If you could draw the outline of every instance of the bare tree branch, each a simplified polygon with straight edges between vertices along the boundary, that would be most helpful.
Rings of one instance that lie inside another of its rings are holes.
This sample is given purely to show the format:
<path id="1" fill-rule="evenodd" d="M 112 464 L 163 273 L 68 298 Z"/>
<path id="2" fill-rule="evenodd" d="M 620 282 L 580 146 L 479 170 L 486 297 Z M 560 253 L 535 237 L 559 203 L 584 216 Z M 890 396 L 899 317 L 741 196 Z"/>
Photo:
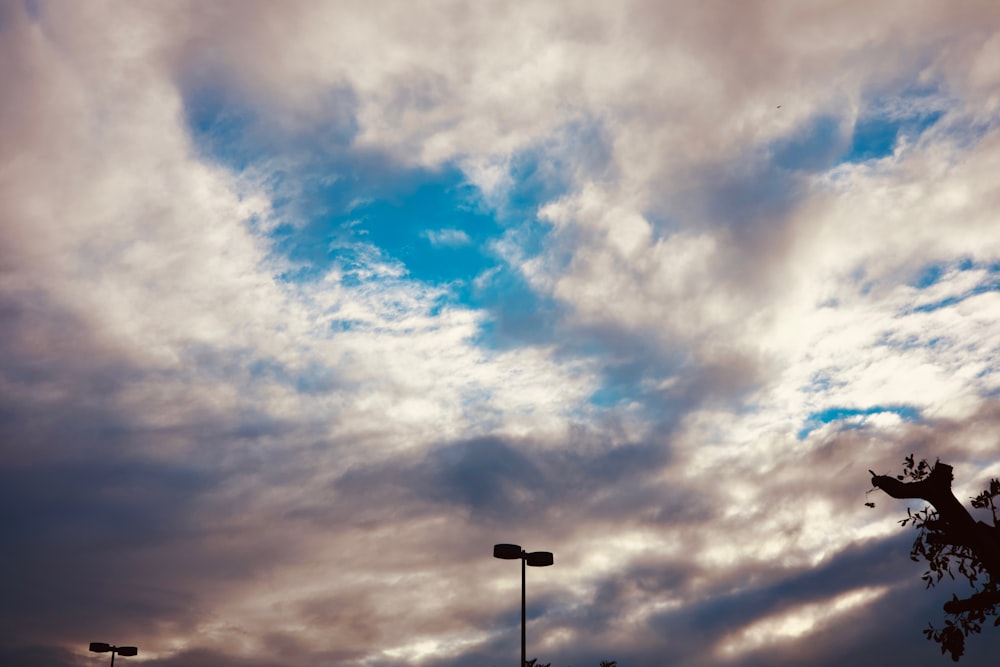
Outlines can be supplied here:
<path id="1" fill-rule="evenodd" d="M 993 590 L 977 593 L 965 599 L 955 599 L 944 604 L 944 611 L 951 614 L 957 614 L 972 611 L 985 611 L 1000 603 L 1000 591 Z"/>
<path id="2" fill-rule="evenodd" d="M 989 574 L 992 581 L 1000 582 L 1000 541 L 994 528 L 974 519 L 952 492 L 953 469 L 950 465 L 937 462 L 928 476 L 920 481 L 904 482 L 889 476 L 872 474 L 872 484 L 895 499 L 923 499 L 932 504 L 943 522 L 942 532 L 950 543 L 967 546 L 974 550 L 983 566 Z"/>

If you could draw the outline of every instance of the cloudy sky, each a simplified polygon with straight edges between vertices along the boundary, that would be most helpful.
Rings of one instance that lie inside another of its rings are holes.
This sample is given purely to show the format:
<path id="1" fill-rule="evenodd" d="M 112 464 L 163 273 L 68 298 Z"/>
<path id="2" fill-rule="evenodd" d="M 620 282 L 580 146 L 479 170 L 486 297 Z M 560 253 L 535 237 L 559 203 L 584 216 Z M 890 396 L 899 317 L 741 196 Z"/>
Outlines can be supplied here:
<path id="1" fill-rule="evenodd" d="M 987 1 L 508 2 L 75 1 L 0 0 L 0 664 L 80 667 L 106 663 L 86 643 L 138 644 L 140 656 L 121 661 L 160 667 L 439 667 L 516 665 L 520 648 L 519 565 L 491 557 L 498 541 L 555 553 L 554 567 L 528 570 L 528 654 L 562 667 L 616 659 L 622 667 L 951 664 L 920 632 L 960 586 L 924 591 L 899 517 L 907 505 L 867 492 L 869 472 L 894 473 L 909 452 L 955 465 L 957 496 L 972 496 L 1000 467 L 1000 5 Z M 968 644 L 969 665 L 1000 651 L 1000 632 L 990 629 Z"/>

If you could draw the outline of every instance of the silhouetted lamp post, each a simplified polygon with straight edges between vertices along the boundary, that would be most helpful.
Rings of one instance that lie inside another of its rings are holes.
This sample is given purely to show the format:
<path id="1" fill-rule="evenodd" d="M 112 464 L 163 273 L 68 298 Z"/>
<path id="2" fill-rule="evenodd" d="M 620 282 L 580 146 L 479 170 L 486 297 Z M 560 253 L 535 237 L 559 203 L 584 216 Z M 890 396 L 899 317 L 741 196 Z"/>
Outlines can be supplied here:
<path id="1" fill-rule="evenodd" d="M 527 553 L 519 545 L 507 544 L 495 544 L 494 549 L 494 557 L 501 559 L 520 559 L 522 563 L 521 610 L 521 667 L 526 667 L 526 635 L 525 631 L 526 615 L 525 588 L 525 565 L 538 567 L 551 566 L 555 562 L 552 552 L 540 551 Z"/>
<path id="2" fill-rule="evenodd" d="M 115 646 L 100 642 L 91 642 L 89 648 L 90 651 L 100 653 L 111 652 L 112 656 L 111 665 L 114 666 L 114 658 L 116 653 L 125 656 L 133 656 L 137 655 L 138 651 L 137 647 L 133 646 Z"/>

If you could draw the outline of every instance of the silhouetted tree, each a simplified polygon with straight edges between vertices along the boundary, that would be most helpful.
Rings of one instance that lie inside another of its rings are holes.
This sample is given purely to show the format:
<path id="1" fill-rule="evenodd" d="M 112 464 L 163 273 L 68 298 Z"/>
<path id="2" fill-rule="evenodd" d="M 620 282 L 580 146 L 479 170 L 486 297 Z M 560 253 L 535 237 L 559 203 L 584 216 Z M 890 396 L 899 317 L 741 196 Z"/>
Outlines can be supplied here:
<path id="1" fill-rule="evenodd" d="M 946 617 L 943 628 L 935 628 L 931 623 L 924 633 L 927 638 L 940 644 L 942 653 L 948 652 L 955 662 L 964 654 L 965 637 L 980 632 L 982 624 L 990 617 L 997 616 L 993 626 L 1000 625 L 1000 520 L 996 502 L 1000 494 L 1000 481 L 992 478 L 988 488 L 970 501 L 974 509 L 991 509 L 993 526 L 974 519 L 952 493 L 953 467 L 936 461 L 932 468 L 925 459 L 915 463 L 913 454 L 904 459 L 903 474 L 894 476 L 878 475 L 871 471 L 873 486 L 898 499 L 921 499 L 931 504 L 915 513 L 908 509 L 906 517 L 898 522 L 904 526 L 911 524 L 918 532 L 911 551 L 911 559 L 917 562 L 926 561 L 929 569 L 921 576 L 928 588 L 938 583 L 946 575 L 955 580 L 955 572 L 966 579 L 975 592 L 962 600 L 956 595 L 943 606 Z"/>

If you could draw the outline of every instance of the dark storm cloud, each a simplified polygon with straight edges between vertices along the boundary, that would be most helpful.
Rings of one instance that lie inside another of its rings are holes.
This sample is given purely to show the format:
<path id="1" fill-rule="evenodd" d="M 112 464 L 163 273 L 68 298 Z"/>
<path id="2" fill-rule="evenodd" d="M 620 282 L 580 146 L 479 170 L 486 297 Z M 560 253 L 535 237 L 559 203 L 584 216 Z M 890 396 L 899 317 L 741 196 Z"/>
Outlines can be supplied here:
<path id="1" fill-rule="evenodd" d="M 269 523 L 261 517 L 243 528 L 230 519 L 228 528 L 219 528 L 219 521 L 240 514 L 240 506 L 225 498 L 224 490 L 246 478 L 245 473 L 190 464 L 143 460 L 119 452 L 140 448 L 145 434 L 127 431 L 129 426 L 107 422 L 101 429 L 121 430 L 115 449 L 102 451 L 92 442 L 84 458 L 58 463 L 38 460 L 5 468 L 0 475 L 0 515 L 9 539 L 0 557 L 0 566 L 17 576 L 4 579 L 2 611 L 3 644 L 42 639 L 55 624 L 80 642 L 113 629 L 123 635 L 146 637 L 157 626 L 191 627 L 205 616 L 204 597 L 253 576 L 260 564 L 295 555 L 294 545 L 283 544 L 287 533 L 274 525 L 263 536 L 257 531 Z M 279 474 L 257 476 L 255 494 L 284 481 Z M 68 438 L 75 423 L 61 425 Z M 255 465 L 250 458 L 245 463 L 251 470 Z"/>
<path id="2" fill-rule="evenodd" d="M 20 647 L 15 643 L 0 648 L 0 663 L 12 667 L 28 667 L 36 665 L 45 665 L 49 667 L 79 667 L 86 664 L 80 657 L 65 649 L 42 646 L 34 646 Z"/>
<path id="3" fill-rule="evenodd" d="M 359 517 L 391 507 L 403 514 L 426 503 L 462 511 L 479 521 L 502 525 L 510 522 L 536 524 L 570 522 L 559 531 L 570 532 L 584 528 L 571 522 L 634 520 L 658 522 L 704 521 L 712 514 L 696 495 L 681 486 L 665 491 L 651 480 L 669 462 L 669 449 L 659 442 L 620 444 L 586 442 L 585 435 L 582 443 L 571 442 L 562 447 L 538 446 L 528 441 L 508 440 L 492 437 L 441 445 L 426 453 L 351 470 L 336 482 L 335 489 Z M 366 507 L 363 498 L 381 498 L 379 505 Z M 627 482 L 628 490 L 619 488 Z"/>
<path id="4" fill-rule="evenodd" d="M 910 578 L 906 575 L 908 550 L 911 538 L 908 534 L 847 548 L 834 555 L 829 561 L 814 568 L 776 569 L 769 573 L 766 568 L 754 567 L 754 576 L 771 580 L 762 585 L 746 584 L 738 585 L 735 592 L 721 594 L 691 605 L 682 616 L 672 613 L 650 622 L 655 625 L 662 623 L 666 626 L 678 621 L 683 625 L 682 634 L 698 633 L 706 637 L 706 641 L 716 642 L 725 634 L 750 624 L 754 621 L 802 604 L 824 600 L 859 587 L 876 584 L 891 585 Z M 736 572 L 733 578 L 734 583 L 741 580 L 741 572 Z"/>
<path id="5" fill-rule="evenodd" d="M 3 615 L 5 642 L 43 638 L 54 623 L 81 639 L 89 632 L 98 632 L 111 621 L 123 631 L 136 630 L 153 620 L 180 616 L 191 603 L 194 590 L 172 589 L 192 563 L 176 551 L 169 566 L 160 553 L 163 542 L 177 539 L 190 532 L 194 507 L 209 481 L 193 471 L 115 461 L 95 461 L 76 464 L 22 466 L 4 471 L 0 492 L 0 504 L 9 541 L 0 558 L 5 571 L 18 574 L 5 581 Z"/>
<path id="6" fill-rule="evenodd" d="M 187 651 L 183 651 L 167 658 L 143 659 L 143 664 L 155 667 L 274 667 L 290 664 L 286 661 L 298 658 L 294 653 L 290 655 L 286 654 L 279 658 L 270 659 L 266 658 L 244 658 L 234 657 L 223 652 L 198 649 Z M 337 656 L 328 656 L 335 659 Z"/>
<path id="7" fill-rule="evenodd" d="M 474 514 L 487 514 L 497 517 L 515 516 L 523 519 L 527 509 L 546 505 L 548 491 L 546 478 L 535 464 L 512 447 L 495 439 L 461 444 L 436 450 L 429 465 L 433 471 L 426 490 L 446 501 L 451 500 L 468 507 Z M 523 507 L 518 510 L 518 496 L 522 496 Z"/>
<path id="8" fill-rule="evenodd" d="M 0 522 L 6 530 L 0 565 L 9 574 L 0 585 L 0 646 L 24 648 L 11 653 L 11 664 L 38 651 L 55 626 L 76 644 L 105 639 L 112 629 L 123 637 L 144 637 L 161 625 L 190 628 L 205 616 L 204 596 L 251 576 L 259 564 L 293 551 L 276 537 L 254 535 L 256 528 L 219 528 L 220 518 L 238 516 L 240 503 L 265 490 L 307 477 L 293 461 L 276 465 L 253 451 L 259 438 L 290 434 L 289 426 L 261 415 L 188 414 L 188 422 L 165 428 L 151 428 L 143 422 L 160 411 L 176 410 L 174 403 L 149 403 L 141 416 L 120 410 L 121 401 L 133 388 L 151 382 L 171 382 L 172 374 L 149 371 L 116 356 L 91 334 L 88 325 L 37 295 L 6 299 L 0 320 L 5 342 L 0 360 L 3 399 L 0 426 L 6 465 L 0 469 Z M 195 354 L 205 377 L 228 375 L 247 365 L 245 360 L 222 362 L 223 352 Z M 189 456 L 165 461 L 162 449 L 179 441 Z M 76 664 L 53 648 L 52 664 Z M 253 492 L 227 495 L 253 479 Z"/>

